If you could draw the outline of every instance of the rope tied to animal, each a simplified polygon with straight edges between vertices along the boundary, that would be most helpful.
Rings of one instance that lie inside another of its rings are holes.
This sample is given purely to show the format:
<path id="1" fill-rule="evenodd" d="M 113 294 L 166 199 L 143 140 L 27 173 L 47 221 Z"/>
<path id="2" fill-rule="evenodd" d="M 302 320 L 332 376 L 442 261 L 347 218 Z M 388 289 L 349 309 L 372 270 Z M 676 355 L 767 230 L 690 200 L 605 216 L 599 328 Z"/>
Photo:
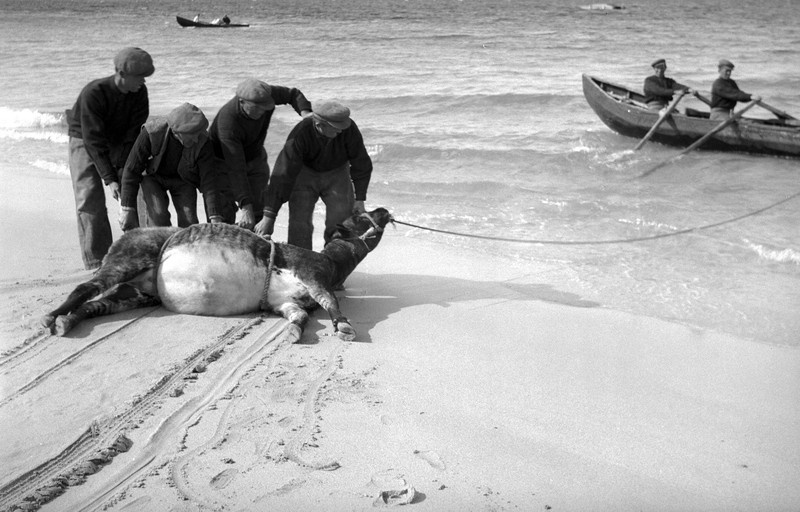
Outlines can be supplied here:
<path id="1" fill-rule="evenodd" d="M 533 244 L 560 245 L 592 245 L 615 244 L 641 242 L 687 234 L 717 227 L 739 221 L 748 217 L 754 216 L 776 207 L 800 196 L 800 190 L 790 196 L 770 205 L 733 218 L 701 226 L 693 227 L 655 235 L 622 239 L 598 240 L 572 241 L 529 239 L 519 239 L 478 235 L 437 229 L 400 221 L 395 218 L 393 222 L 415 228 L 439 233 L 464 237 L 496 241 Z"/>
<path id="2" fill-rule="evenodd" d="M 270 254 L 266 271 L 266 275 L 259 306 L 261 310 L 265 311 L 268 310 L 268 294 L 271 281 L 271 274 L 274 268 L 275 252 L 275 242 L 271 238 L 267 240 L 270 245 Z"/>

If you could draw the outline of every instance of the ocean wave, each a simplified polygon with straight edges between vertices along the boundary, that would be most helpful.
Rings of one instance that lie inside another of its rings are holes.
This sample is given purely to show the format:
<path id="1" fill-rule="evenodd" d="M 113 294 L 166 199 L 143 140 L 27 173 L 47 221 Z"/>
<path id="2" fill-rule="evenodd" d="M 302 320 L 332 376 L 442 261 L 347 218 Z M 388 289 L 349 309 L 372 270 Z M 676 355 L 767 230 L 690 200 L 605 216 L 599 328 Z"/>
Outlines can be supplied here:
<path id="1" fill-rule="evenodd" d="M 617 220 L 623 224 L 627 224 L 641 228 L 641 227 L 654 228 L 658 232 L 674 232 L 682 229 L 675 225 L 637 218 L 631 219 L 621 218 Z"/>
<path id="2" fill-rule="evenodd" d="M 36 140 L 47 141 L 62 144 L 67 144 L 69 140 L 68 135 L 64 133 L 48 131 L 43 132 L 27 131 L 21 131 L 0 129 L 0 138 L 5 139 L 9 139 L 18 141 L 31 140 Z"/>
<path id="3" fill-rule="evenodd" d="M 63 125 L 65 121 L 64 114 L 49 113 L 45 113 L 30 109 L 13 109 L 6 107 L 0 107 L 0 129 L 12 130 L 17 129 L 33 128 L 40 129 Z"/>
<path id="4" fill-rule="evenodd" d="M 357 104 L 359 109 L 373 109 L 379 111 L 399 111 L 412 112 L 421 111 L 428 115 L 438 111 L 451 113 L 455 110 L 470 112 L 475 111 L 484 112 L 487 107 L 500 107 L 513 108 L 517 110 L 532 107 L 541 107 L 551 105 L 563 105 L 566 97 L 579 97 L 575 94 L 562 94 L 549 92 L 545 93 L 462 94 L 424 94 L 389 96 L 373 96 L 353 100 Z"/>
<path id="5" fill-rule="evenodd" d="M 800 265 L 800 251 L 789 248 L 781 249 L 768 248 L 761 244 L 753 243 L 746 239 L 743 239 L 744 243 L 762 259 L 780 263 L 792 263 Z"/>
<path id="6" fill-rule="evenodd" d="M 45 170 L 54 174 L 70 176 L 69 168 L 67 164 L 62 162 L 53 162 L 42 160 L 36 160 L 30 163 L 34 167 Z"/>

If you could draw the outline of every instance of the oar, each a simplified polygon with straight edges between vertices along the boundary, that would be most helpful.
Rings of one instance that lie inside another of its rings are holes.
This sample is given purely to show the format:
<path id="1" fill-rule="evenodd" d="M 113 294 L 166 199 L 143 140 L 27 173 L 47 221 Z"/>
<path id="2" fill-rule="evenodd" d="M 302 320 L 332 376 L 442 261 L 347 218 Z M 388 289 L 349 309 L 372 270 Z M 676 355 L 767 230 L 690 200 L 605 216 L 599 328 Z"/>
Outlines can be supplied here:
<path id="1" fill-rule="evenodd" d="M 771 106 L 767 104 L 760 100 L 756 102 L 756 103 L 763 108 L 775 114 L 779 118 L 785 120 L 795 120 L 798 119 L 781 110 Z"/>
<path id="2" fill-rule="evenodd" d="M 695 96 L 705 104 L 710 106 L 711 102 L 711 100 L 707 98 L 700 93 L 696 91 L 695 92 Z"/>
<path id="3" fill-rule="evenodd" d="M 660 125 L 671 113 L 677 106 L 677 105 L 684 95 L 686 91 L 681 89 L 677 94 L 677 95 L 665 109 L 661 112 L 660 116 L 656 122 L 651 128 L 642 140 L 638 143 L 634 149 L 634 151 L 639 150 L 644 144 L 655 132 Z"/>
<path id="4" fill-rule="evenodd" d="M 785 120 L 798 120 L 798 119 L 784 111 L 783 111 L 765 103 L 759 99 L 758 105 L 774 114 L 779 118 Z M 696 92 L 695 96 L 703 102 L 710 106 L 710 100 L 701 94 Z"/>
<path id="5" fill-rule="evenodd" d="M 733 115 L 728 119 L 719 124 L 705 135 L 676 155 L 660 163 L 639 176 L 641 178 L 648 176 L 658 169 L 679 158 L 700 146 L 714 135 L 739 119 L 743 114 L 756 105 L 756 102 L 752 102 Z"/>

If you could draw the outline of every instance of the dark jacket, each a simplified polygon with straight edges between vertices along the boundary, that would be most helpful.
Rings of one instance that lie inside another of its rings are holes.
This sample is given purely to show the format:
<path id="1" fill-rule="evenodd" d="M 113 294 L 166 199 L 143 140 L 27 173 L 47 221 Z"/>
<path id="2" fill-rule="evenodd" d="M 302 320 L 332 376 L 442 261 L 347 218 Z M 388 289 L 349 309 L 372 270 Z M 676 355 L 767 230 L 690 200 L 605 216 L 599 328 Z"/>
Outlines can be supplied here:
<path id="1" fill-rule="evenodd" d="M 711 108 L 719 108 L 733 110 L 738 101 L 750 101 L 751 95 L 740 90 L 735 81 L 731 79 L 725 79 L 720 77 L 715 80 L 712 86 Z"/>
<path id="2" fill-rule="evenodd" d="M 364 144 L 362 135 L 355 122 L 348 128 L 332 139 L 324 136 L 317 131 L 312 117 L 308 117 L 299 122 L 290 133 L 284 146 L 277 158 L 269 184 L 263 199 L 264 209 L 276 214 L 284 203 L 288 201 L 299 173 L 305 166 L 316 172 L 330 171 L 350 163 L 350 174 L 354 188 L 356 200 L 365 201 L 373 166 Z"/>
<path id="3" fill-rule="evenodd" d="M 681 84 L 670 78 L 664 77 L 663 78 L 653 75 L 645 79 L 643 89 L 646 103 L 657 101 L 665 105 L 672 101 L 674 93 L 680 90 L 685 90 L 690 88 Z"/>
<path id="4" fill-rule="evenodd" d="M 67 110 L 68 133 L 70 137 L 83 139 L 85 147 L 105 184 L 118 181 L 117 169 L 122 168 L 141 127 L 147 120 L 149 113 L 149 103 L 147 87 L 143 85 L 137 92 L 123 93 L 116 87 L 113 76 L 92 81 L 84 87 L 71 110 Z"/>
<path id="5" fill-rule="evenodd" d="M 222 184 L 219 173 L 215 166 L 212 146 L 209 139 L 187 148 L 182 145 L 169 128 L 165 119 L 153 119 L 143 126 L 126 163 L 121 177 L 121 206 L 136 208 L 138 191 L 143 175 L 158 174 L 165 177 L 179 177 L 197 188 L 203 194 L 209 216 L 221 216 L 221 198 Z"/>
<path id="6" fill-rule="evenodd" d="M 258 157 L 264 148 L 265 140 L 274 109 L 266 111 L 262 117 L 254 120 L 247 117 L 241 110 L 238 97 L 234 97 L 223 106 L 215 117 L 209 129 L 209 135 L 213 145 L 215 157 L 225 159 L 225 166 L 234 198 L 240 207 L 253 202 L 246 175 L 246 163 Z M 300 90 L 281 86 L 271 85 L 271 96 L 276 105 L 291 105 L 298 114 L 304 111 L 311 111 L 311 105 Z"/>

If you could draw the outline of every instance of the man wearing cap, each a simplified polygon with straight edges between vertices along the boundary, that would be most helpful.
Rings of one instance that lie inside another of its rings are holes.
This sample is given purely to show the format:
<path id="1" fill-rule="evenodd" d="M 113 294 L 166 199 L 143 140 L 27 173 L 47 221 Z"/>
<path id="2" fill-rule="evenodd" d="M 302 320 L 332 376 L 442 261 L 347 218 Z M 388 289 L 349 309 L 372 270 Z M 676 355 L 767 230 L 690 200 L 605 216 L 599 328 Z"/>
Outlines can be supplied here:
<path id="1" fill-rule="evenodd" d="M 149 113 L 148 91 L 145 85 L 145 78 L 152 75 L 155 69 L 150 55 L 142 49 L 130 47 L 122 50 L 114 57 L 115 75 L 95 80 L 84 87 L 71 110 L 67 111 L 69 143 L 69 164 L 76 204 L 79 238 L 85 269 L 93 269 L 99 267 L 113 240 L 106 207 L 103 185 L 107 186 L 113 198 L 118 200 L 120 191 L 118 170 L 123 167 L 141 126 L 147 120 Z"/>
<path id="2" fill-rule="evenodd" d="M 712 86 L 711 106 L 710 120 L 724 120 L 729 118 L 738 101 L 759 101 L 761 96 L 753 96 L 740 90 L 738 86 L 734 80 L 730 78 L 734 65 L 729 60 L 723 59 L 718 62 L 719 77 L 714 82 Z"/>
<path id="3" fill-rule="evenodd" d="M 665 76 L 665 72 L 667 68 L 665 59 L 658 59 L 651 64 L 654 74 L 646 78 L 644 82 L 644 88 L 645 101 L 650 109 L 660 110 L 665 107 L 672 101 L 674 93 L 683 90 L 694 95 L 694 90 L 687 86 L 681 84 L 672 79 Z"/>
<path id="4" fill-rule="evenodd" d="M 271 119 L 277 105 L 291 105 L 298 114 L 306 116 L 311 114 L 311 105 L 300 90 L 266 83 L 255 79 L 246 79 L 238 85 L 235 96 L 222 107 L 212 123 L 209 133 L 218 165 L 227 177 L 226 198 L 223 206 L 225 222 L 234 223 L 251 231 L 263 213 L 262 192 L 266 187 L 269 177 L 269 167 L 264 144 Z"/>
<path id="5" fill-rule="evenodd" d="M 143 125 L 124 168 L 122 175 L 120 226 L 124 232 L 139 226 L 136 199 L 141 186 L 150 224 L 157 226 L 170 226 L 169 193 L 177 215 L 178 227 L 185 227 L 198 223 L 196 190 L 200 189 L 204 197 L 210 222 L 221 222 L 222 183 L 214 164 L 213 150 L 207 132 L 208 122 L 202 111 L 197 107 L 187 102 L 171 111 L 165 118 L 152 119 Z"/>
<path id="6" fill-rule="evenodd" d="M 325 243 L 329 242 L 338 225 L 353 213 L 362 213 L 373 166 L 356 123 L 350 119 L 350 110 L 338 102 L 329 101 L 315 104 L 313 114 L 299 122 L 290 133 L 284 146 L 276 160 L 274 171 L 264 196 L 263 218 L 254 231 L 261 236 L 271 236 L 278 211 L 284 203 L 289 202 L 288 244 L 312 250 L 313 214 L 316 203 L 321 198 L 326 206 L 326 216 L 324 237 Z"/>

